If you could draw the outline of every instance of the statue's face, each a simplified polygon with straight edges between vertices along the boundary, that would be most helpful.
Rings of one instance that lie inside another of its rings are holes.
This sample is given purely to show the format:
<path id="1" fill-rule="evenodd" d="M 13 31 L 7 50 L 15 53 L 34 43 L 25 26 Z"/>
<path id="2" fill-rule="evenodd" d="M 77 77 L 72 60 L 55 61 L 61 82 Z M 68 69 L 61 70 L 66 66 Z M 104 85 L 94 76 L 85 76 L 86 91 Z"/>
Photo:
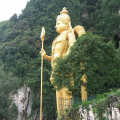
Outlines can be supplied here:
<path id="1" fill-rule="evenodd" d="M 60 33 L 66 30 L 67 26 L 67 25 L 63 23 L 63 22 L 58 20 L 57 22 L 56 20 L 56 26 L 55 27 L 57 32 Z"/>

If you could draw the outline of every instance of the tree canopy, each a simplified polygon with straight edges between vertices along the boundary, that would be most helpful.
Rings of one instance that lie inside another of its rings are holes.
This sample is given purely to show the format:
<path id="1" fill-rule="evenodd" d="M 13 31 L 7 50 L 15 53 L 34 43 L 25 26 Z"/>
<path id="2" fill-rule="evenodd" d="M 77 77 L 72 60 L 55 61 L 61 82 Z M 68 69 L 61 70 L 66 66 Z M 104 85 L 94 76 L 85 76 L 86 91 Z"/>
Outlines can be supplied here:
<path id="1" fill-rule="evenodd" d="M 15 77 L 12 73 L 7 74 L 3 72 L 5 71 L 2 70 L 2 66 L 0 66 L 0 92 L 1 90 L 0 95 L 0 117 L 1 119 L 12 120 L 17 118 L 17 113 L 18 115 L 17 110 L 17 108 L 15 104 L 15 103 L 12 102 L 12 98 L 13 100 L 12 95 L 15 93 L 11 91 L 14 91 L 18 88 L 19 82 L 20 81 L 19 78 Z"/>
<path id="2" fill-rule="evenodd" d="M 20 79 L 19 86 L 21 86 L 24 84 L 29 85 L 33 93 L 33 102 L 32 111 L 39 110 L 39 97 L 35 97 L 40 93 L 40 72 L 41 70 L 40 65 L 41 57 L 39 54 L 41 47 L 40 33 L 43 26 L 44 26 L 46 31 L 46 35 L 44 43 L 44 48 L 49 56 L 51 53 L 51 45 L 53 41 L 57 35 L 56 31 L 54 27 L 56 22 L 56 18 L 60 13 L 63 7 L 67 7 L 71 21 L 73 29 L 76 25 L 81 25 L 88 31 L 92 32 L 93 34 L 88 33 L 78 38 L 75 44 L 71 49 L 71 53 L 63 59 L 59 58 L 56 62 L 61 63 L 55 68 L 56 72 L 60 72 L 59 75 L 63 74 L 62 78 L 56 75 L 56 81 L 53 85 L 57 85 L 59 89 L 64 86 L 69 87 L 69 90 L 76 94 L 80 91 L 80 87 L 81 83 L 80 79 L 83 74 L 87 74 L 87 90 L 89 91 L 89 95 L 91 95 L 106 91 L 111 87 L 118 87 L 119 83 L 118 72 L 119 68 L 120 48 L 119 44 L 120 38 L 120 26 L 119 28 L 120 20 L 120 0 L 30 0 L 27 4 L 21 15 L 14 14 L 10 19 L 6 21 L 0 22 L 0 57 L 2 61 L 3 70 L 6 73 L 5 76 L 10 73 Z M 52 112 L 47 110 L 51 107 L 53 113 L 57 113 L 56 112 L 55 91 L 49 80 L 51 72 L 51 66 L 49 61 L 44 60 L 44 65 L 43 92 L 44 99 L 43 106 L 43 110 L 47 120 L 56 119 L 56 115 L 51 113 Z M 81 71 L 80 61 L 85 68 L 85 69 Z M 59 65 L 64 63 L 63 67 L 62 69 Z M 70 81 L 74 80 L 74 87 Z M 6 89 L 2 89 L 3 92 Z M 93 83 L 94 87 L 91 86 Z M 103 86 L 103 89 L 100 87 Z M 118 68 L 118 70 L 114 68 Z"/>
<path id="3" fill-rule="evenodd" d="M 116 51 L 114 45 L 110 42 L 105 43 L 105 38 L 101 36 L 94 34 L 88 32 L 87 34 L 83 35 L 79 38 L 77 40 L 71 48 L 69 55 L 66 56 L 62 58 L 58 58 L 56 61 L 56 65 L 57 64 L 54 69 L 53 76 L 54 80 L 53 85 L 59 90 L 64 87 L 70 88 L 69 89 L 70 91 L 76 94 L 80 92 L 81 90 L 81 84 L 86 86 L 87 88 L 88 96 L 93 96 L 93 95 L 102 93 L 110 90 L 110 88 L 116 87 L 120 87 L 119 85 L 120 71 L 119 66 L 120 68 L 120 58 L 119 60 L 116 56 Z M 82 75 L 84 75 L 84 73 L 87 77 L 87 83 L 85 84 L 81 81 Z M 73 86 L 73 82 L 74 80 L 74 84 Z"/>

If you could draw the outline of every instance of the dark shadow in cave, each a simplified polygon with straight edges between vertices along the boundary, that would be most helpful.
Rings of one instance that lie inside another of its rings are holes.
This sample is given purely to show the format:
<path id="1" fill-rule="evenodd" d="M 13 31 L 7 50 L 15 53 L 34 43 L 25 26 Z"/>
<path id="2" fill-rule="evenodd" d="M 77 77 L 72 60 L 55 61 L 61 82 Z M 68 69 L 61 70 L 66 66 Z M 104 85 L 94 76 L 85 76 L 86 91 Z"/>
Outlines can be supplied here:
<path id="1" fill-rule="evenodd" d="M 118 34 L 116 34 L 114 38 L 116 48 L 118 49 L 119 45 L 120 37 L 119 39 Z"/>

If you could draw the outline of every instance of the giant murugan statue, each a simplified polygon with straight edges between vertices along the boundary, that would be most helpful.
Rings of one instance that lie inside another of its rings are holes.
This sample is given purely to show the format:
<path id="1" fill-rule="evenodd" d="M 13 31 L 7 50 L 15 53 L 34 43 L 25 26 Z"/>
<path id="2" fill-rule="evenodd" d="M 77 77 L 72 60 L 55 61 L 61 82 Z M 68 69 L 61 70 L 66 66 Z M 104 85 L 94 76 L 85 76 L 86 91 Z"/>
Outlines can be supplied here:
<path id="1" fill-rule="evenodd" d="M 61 10 L 60 15 L 57 16 L 56 23 L 56 27 L 55 25 L 56 30 L 59 34 L 55 39 L 52 44 L 52 52 L 51 56 L 46 55 L 46 53 L 44 49 L 41 50 L 41 54 L 43 55 L 43 58 L 48 60 L 52 62 L 51 63 L 52 69 L 54 69 L 54 67 L 56 64 L 55 62 L 56 58 L 61 57 L 62 57 L 69 54 L 70 50 L 70 48 L 76 40 L 76 35 L 80 36 L 79 37 L 83 34 L 85 34 L 85 31 L 83 27 L 78 25 L 74 28 L 72 28 L 71 23 L 70 16 L 69 18 L 69 13 L 66 9 L 65 6 L 62 11 Z M 67 108 L 71 106 L 71 100 L 72 96 L 67 94 L 68 92 L 67 88 L 63 88 L 59 91 L 56 91 L 56 95 L 57 109 L 58 115 L 62 112 Z M 51 76 L 50 81 L 53 82 L 53 78 L 51 74 Z M 63 101 L 66 100 L 68 101 Z M 52 74 L 54 74 L 53 72 Z"/>

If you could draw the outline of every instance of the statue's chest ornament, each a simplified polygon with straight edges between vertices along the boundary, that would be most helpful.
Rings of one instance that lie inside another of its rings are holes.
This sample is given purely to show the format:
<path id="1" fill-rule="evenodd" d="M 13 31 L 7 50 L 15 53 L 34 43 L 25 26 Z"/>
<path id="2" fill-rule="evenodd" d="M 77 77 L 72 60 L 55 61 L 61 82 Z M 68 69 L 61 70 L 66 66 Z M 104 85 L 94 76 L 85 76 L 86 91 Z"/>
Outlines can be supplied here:
<path id="1" fill-rule="evenodd" d="M 54 52 L 56 44 L 62 42 L 62 40 L 63 36 L 60 35 L 53 41 L 52 46 L 52 52 Z"/>

